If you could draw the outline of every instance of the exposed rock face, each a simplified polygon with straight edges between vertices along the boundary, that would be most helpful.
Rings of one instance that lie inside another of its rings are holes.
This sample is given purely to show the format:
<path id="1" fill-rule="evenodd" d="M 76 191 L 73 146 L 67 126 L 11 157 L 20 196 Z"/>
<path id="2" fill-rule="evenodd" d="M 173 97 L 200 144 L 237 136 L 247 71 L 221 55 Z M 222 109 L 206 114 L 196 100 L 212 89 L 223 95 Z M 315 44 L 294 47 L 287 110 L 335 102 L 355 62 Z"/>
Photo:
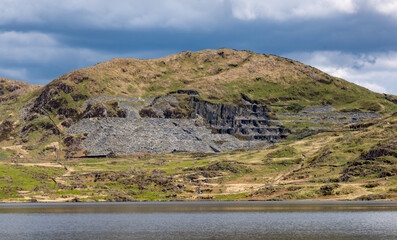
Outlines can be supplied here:
<path id="1" fill-rule="evenodd" d="M 241 141 L 231 135 L 225 134 L 212 134 L 210 129 L 203 127 L 196 127 L 193 120 L 185 119 L 166 119 L 144 118 L 92 118 L 90 119 L 84 119 L 67 130 L 67 134 L 73 135 L 82 134 L 87 134 L 86 138 L 82 143 L 81 147 L 86 150 L 88 156 L 106 155 L 113 153 L 117 155 L 144 152 L 156 153 L 177 152 L 197 151 L 210 152 L 216 152 L 241 148 L 248 148 L 261 142 Z"/>
<path id="2" fill-rule="evenodd" d="M 384 94 L 385 95 L 385 99 L 395 104 L 397 104 L 397 97 L 396 96 Z"/>
<path id="3" fill-rule="evenodd" d="M 87 135 L 81 143 L 81 148 L 86 151 L 88 155 L 128 154 L 142 152 L 159 153 L 192 151 L 215 152 L 244 148 L 251 148 L 279 141 L 287 137 L 291 132 L 282 125 L 287 122 L 304 122 L 341 124 L 352 123 L 367 119 L 380 117 L 382 115 L 371 112 L 358 112 L 348 113 L 334 112 L 334 108 L 325 106 L 306 108 L 295 114 L 278 114 L 283 117 L 291 120 L 274 120 L 269 115 L 269 108 L 243 95 L 239 105 L 217 104 L 204 101 L 190 92 L 182 94 L 167 95 L 148 99 L 139 99 L 120 97 L 101 96 L 94 99 L 88 99 L 83 107 L 84 112 L 91 113 L 84 115 L 85 119 L 70 127 L 65 134 L 72 135 Z M 293 136 L 302 137 L 322 131 L 327 131 L 328 127 L 312 127 L 305 129 L 292 129 Z M 122 114 L 109 114 L 104 106 L 109 103 Z M 102 108 L 96 109 L 91 106 L 103 106 Z"/>
<path id="4" fill-rule="evenodd" d="M 68 129 L 66 134 L 73 135 L 88 135 L 81 145 L 88 155 L 128 154 L 140 152 L 160 153 L 193 151 L 216 152 L 235 149 L 255 147 L 277 141 L 283 138 L 288 134 L 287 130 L 280 126 L 271 126 L 269 122 L 268 109 L 264 106 L 245 101 L 239 106 L 234 106 L 223 104 L 213 104 L 194 97 L 184 98 L 181 102 L 177 96 L 169 95 L 151 99 L 135 99 L 103 97 L 89 100 L 85 107 L 89 108 L 92 103 L 100 104 L 101 100 L 111 101 L 122 100 L 124 104 L 119 102 L 118 106 L 126 113 L 126 118 L 91 118 L 82 120 Z"/>
<path id="5" fill-rule="evenodd" d="M 194 109 L 194 113 L 206 119 L 210 126 L 215 129 L 218 133 L 225 134 L 239 135 L 244 137 L 248 140 L 261 140 L 276 141 L 288 136 L 288 131 L 282 127 L 278 126 L 272 126 L 269 122 L 270 118 L 268 114 L 269 110 L 264 106 L 257 104 L 252 104 L 249 102 L 245 101 L 243 105 L 239 106 L 234 106 L 222 104 L 214 104 L 200 100 L 196 98 L 192 98 L 189 105 Z"/>
<path id="6" fill-rule="evenodd" d="M 296 122 L 300 121 L 318 123 L 318 122 L 327 123 L 335 123 L 339 124 L 354 123 L 364 120 L 369 119 L 379 118 L 383 115 L 373 112 L 349 112 L 345 113 L 337 112 L 324 112 L 322 113 L 306 112 L 295 114 L 288 114 L 290 113 L 282 114 L 278 114 L 279 117 L 290 118 L 305 119 L 303 120 L 291 120 Z"/>
<path id="7" fill-rule="evenodd" d="M 293 127 L 288 128 L 291 132 L 291 137 L 298 138 L 303 138 L 314 134 L 320 132 L 328 131 L 333 128 L 330 126 L 349 124 L 356 123 L 365 120 L 379 118 L 383 115 L 373 112 L 335 112 L 335 110 L 332 106 L 323 105 L 323 106 L 304 108 L 298 113 L 283 113 L 277 114 L 277 117 L 284 120 L 272 120 L 273 124 L 292 126 L 297 125 Z M 317 126 L 308 127 L 304 125 L 315 125 L 320 124 Z M 355 128 L 360 127 L 360 125 L 355 125 L 350 128 Z"/>
<path id="8" fill-rule="evenodd" d="M 329 113 L 334 111 L 336 109 L 331 106 L 325 105 L 324 106 L 312 107 L 310 107 L 302 109 L 299 113 Z"/>

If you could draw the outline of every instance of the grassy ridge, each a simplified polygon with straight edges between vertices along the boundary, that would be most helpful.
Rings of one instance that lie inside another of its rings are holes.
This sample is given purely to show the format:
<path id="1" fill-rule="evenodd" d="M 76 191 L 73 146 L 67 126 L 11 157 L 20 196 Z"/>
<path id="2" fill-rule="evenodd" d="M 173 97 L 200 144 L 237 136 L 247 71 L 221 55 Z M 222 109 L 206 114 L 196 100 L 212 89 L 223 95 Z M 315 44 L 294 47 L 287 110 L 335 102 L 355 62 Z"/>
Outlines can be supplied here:
<path id="1" fill-rule="evenodd" d="M 240 104 L 241 93 L 272 107 L 277 111 L 285 109 L 284 105 L 298 104 L 302 106 L 325 105 L 331 105 L 340 110 L 385 111 L 396 109 L 396 105 L 385 99 L 384 95 L 375 93 L 361 87 L 338 78 L 333 77 L 314 68 L 292 60 L 272 55 L 257 54 L 249 51 L 238 51 L 227 49 L 207 50 L 197 52 L 184 52 L 163 58 L 147 60 L 129 59 L 116 59 L 87 68 L 74 71 L 64 75 L 50 83 L 46 88 L 58 88 L 62 85 L 71 88 L 71 92 L 58 91 L 58 95 L 52 97 L 64 99 L 63 105 L 75 108 L 82 104 L 81 100 L 74 101 L 70 96 L 78 94 L 91 97 L 101 95 L 137 97 L 153 97 L 182 89 L 188 89 L 197 90 L 206 101 Z M 364 100 L 361 96 L 366 96 Z"/>

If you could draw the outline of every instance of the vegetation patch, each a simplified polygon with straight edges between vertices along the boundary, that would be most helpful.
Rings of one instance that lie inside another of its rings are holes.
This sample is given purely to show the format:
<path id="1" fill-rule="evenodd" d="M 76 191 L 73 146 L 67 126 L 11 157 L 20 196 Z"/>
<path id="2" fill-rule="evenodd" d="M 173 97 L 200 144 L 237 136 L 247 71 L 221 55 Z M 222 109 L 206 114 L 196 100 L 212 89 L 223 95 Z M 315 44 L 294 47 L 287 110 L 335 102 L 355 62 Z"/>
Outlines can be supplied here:
<path id="1" fill-rule="evenodd" d="M 374 188 L 380 186 L 381 184 L 377 182 L 370 182 L 364 185 L 361 185 L 366 188 Z"/>
<path id="2" fill-rule="evenodd" d="M 319 195 L 323 196 L 327 196 L 332 195 L 334 194 L 334 190 L 340 187 L 340 185 L 338 184 L 334 184 L 330 185 L 324 185 L 320 187 L 319 192 L 318 190 Z"/>
<path id="3" fill-rule="evenodd" d="M 383 161 L 381 159 L 377 160 L 373 160 L 357 159 L 357 160 L 350 162 L 347 167 L 343 169 L 342 174 L 354 176 L 358 177 L 356 176 L 364 177 L 373 175 L 375 177 L 380 178 L 393 176 L 397 175 L 397 168 L 393 165 L 385 165 Z"/>
<path id="4" fill-rule="evenodd" d="M 275 151 L 268 154 L 267 153 L 267 157 L 274 158 L 282 158 L 291 157 L 295 156 L 298 152 L 297 151 L 294 147 L 288 146 L 287 146 Z"/>
<path id="5" fill-rule="evenodd" d="M 367 195 L 364 195 L 357 198 L 356 199 L 356 200 L 361 201 L 369 201 L 380 200 L 387 199 L 388 197 L 388 195 L 382 194 L 371 194 Z"/>
<path id="6" fill-rule="evenodd" d="M 144 118 L 160 118 L 161 116 L 151 108 L 144 108 L 139 111 L 139 115 Z"/>
<path id="7" fill-rule="evenodd" d="M 248 167 L 243 165 L 242 163 L 230 161 L 223 161 L 221 162 L 216 162 L 202 167 L 190 168 L 184 169 L 184 171 L 213 171 L 220 172 L 225 171 L 233 173 L 247 173 L 252 172 L 252 169 Z"/>

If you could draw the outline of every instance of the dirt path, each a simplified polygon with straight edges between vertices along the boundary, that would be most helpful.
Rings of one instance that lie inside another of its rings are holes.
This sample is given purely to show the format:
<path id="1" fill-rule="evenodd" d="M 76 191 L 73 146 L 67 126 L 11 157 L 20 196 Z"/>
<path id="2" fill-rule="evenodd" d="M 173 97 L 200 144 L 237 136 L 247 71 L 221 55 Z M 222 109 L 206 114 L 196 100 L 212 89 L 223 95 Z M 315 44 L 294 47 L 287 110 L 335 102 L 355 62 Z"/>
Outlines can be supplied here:
<path id="1" fill-rule="evenodd" d="M 46 162 L 44 163 L 12 163 L 14 164 L 22 166 L 32 166 L 49 167 L 54 167 L 61 168 L 65 167 L 61 164 L 50 162 Z"/>
<path id="2" fill-rule="evenodd" d="M 53 179 L 56 183 L 67 185 L 67 183 L 64 179 L 70 177 L 75 170 L 71 167 L 67 167 L 63 164 L 60 162 L 55 162 L 57 163 L 51 162 L 45 162 L 43 163 L 17 163 L 18 165 L 25 166 L 33 166 L 48 167 L 52 167 L 63 168 L 66 170 L 65 173 Z M 15 162 L 14 164 L 16 164 Z"/>
<path id="3" fill-rule="evenodd" d="M 24 146 L 20 145 L 15 145 L 11 146 L 7 146 L 1 147 L 1 149 L 6 150 L 12 150 L 16 152 L 19 156 L 20 157 L 22 158 L 28 156 L 29 154 L 26 150 L 22 148 Z"/>
<path id="4" fill-rule="evenodd" d="M 322 144 L 321 142 L 317 142 L 319 143 L 312 144 L 310 149 L 305 149 L 308 151 L 303 152 L 302 155 L 302 162 L 292 167 L 276 176 L 271 182 L 264 185 L 259 186 L 252 189 L 254 191 L 262 188 L 271 187 L 279 185 L 281 181 L 294 172 L 300 170 L 303 166 L 305 162 L 307 156 L 317 151 L 321 148 Z"/>
<path id="5" fill-rule="evenodd" d="M 68 184 L 66 180 L 64 179 L 70 177 L 75 170 L 71 167 L 67 167 L 61 163 L 58 164 L 60 165 L 66 170 L 64 174 L 55 178 L 55 182 L 58 183 L 65 185 L 67 185 Z"/>
<path id="6" fill-rule="evenodd" d="M 290 168 L 286 171 L 281 173 L 274 178 L 271 183 L 270 183 L 253 188 L 254 191 L 262 188 L 271 187 L 279 185 L 282 180 L 295 171 L 296 171 L 302 168 L 303 164 L 303 163 L 299 164 L 298 164 Z"/>
<path id="7" fill-rule="evenodd" d="M 299 164 L 298 164 L 293 167 L 289 169 L 287 170 L 289 171 L 279 174 L 275 179 L 274 177 L 273 181 L 269 184 L 273 186 L 276 185 L 280 184 L 281 179 L 282 180 L 289 175 L 295 171 L 296 171 L 302 168 L 303 163 Z"/>
<path id="8" fill-rule="evenodd" d="M 224 192 L 228 194 L 233 194 L 247 192 L 260 187 L 261 186 L 263 185 L 259 184 L 245 183 L 242 183 L 238 184 L 228 184 L 224 186 L 226 186 L 226 190 Z M 215 185 L 214 185 L 212 186 L 217 186 Z"/>

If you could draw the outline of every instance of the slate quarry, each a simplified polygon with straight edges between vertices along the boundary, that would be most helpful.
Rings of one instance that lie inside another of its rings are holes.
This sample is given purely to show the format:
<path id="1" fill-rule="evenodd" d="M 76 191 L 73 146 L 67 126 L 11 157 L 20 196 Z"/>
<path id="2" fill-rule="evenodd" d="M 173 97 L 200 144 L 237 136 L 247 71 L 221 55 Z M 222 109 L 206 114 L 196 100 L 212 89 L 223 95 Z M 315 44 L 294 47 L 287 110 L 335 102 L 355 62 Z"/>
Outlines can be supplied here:
<path id="1" fill-rule="evenodd" d="M 85 135 L 80 147 L 85 151 L 87 156 L 99 156 L 113 154 L 118 155 L 147 152 L 152 153 L 185 152 L 197 151 L 208 152 L 218 152 L 237 149 L 262 147 L 285 138 L 289 132 L 283 126 L 273 125 L 269 122 L 268 108 L 255 102 L 251 102 L 247 99 L 242 98 L 242 104 L 236 106 L 221 104 L 215 104 L 200 100 L 192 95 L 186 102 L 190 110 L 189 114 L 184 118 L 173 118 L 172 114 L 167 114 L 180 103 L 177 96 L 168 95 L 162 97 L 147 99 L 122 98 L 103 96 L 87 100 L 85 107 L 107 101 L 117 101 L 119 107 L 125 111 L 125 118 L 86 118 L 71 126 L 67 131 L 66 135 Z M 142 116 L 143 109 L 152 114 Z"/>

